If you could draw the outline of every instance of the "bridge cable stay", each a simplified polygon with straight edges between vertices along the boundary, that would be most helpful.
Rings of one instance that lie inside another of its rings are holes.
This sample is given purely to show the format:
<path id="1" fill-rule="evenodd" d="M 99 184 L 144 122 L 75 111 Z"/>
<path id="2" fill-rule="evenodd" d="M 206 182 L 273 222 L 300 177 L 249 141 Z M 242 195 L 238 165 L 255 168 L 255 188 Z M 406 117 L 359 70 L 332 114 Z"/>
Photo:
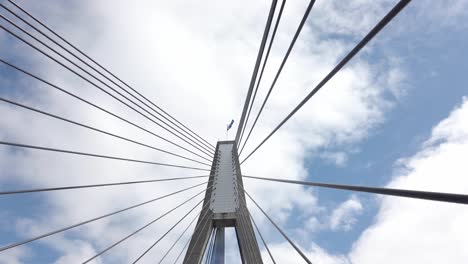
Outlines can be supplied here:
<path id="1" fill-rule="evenodd" d="M 238 191 L 240 190 L 244 191 L 243 186 L 244 185 L 240 186 L 242 185 L 238 183 L 236 185 L 238 189 L 237 196 L 238 198 L 239 196 L 239 200 L 243 200 L 243 204 L 244 204 L 247 210 L 246 210 L 242 213 L 244 213 L 248 216 L 246 218 L 250 220 L 248 220 L 246 221 L 252 220 L 250 216 L 251 216 L 249 210 L 247 206 L 247 201 L 246 203 L 245 195 L 243 195 Z M 253 244 L 257 244 L 258 247 L 258 245 L 256 241 L 254 242 L 250 240 L 248 240 L 248 245 L 251 249 L 255 247 Z M 253 231 L 254 237 L 255 235 L 255 231 Z M 247 219 L 243 219 L 245 220 Z"/>
<path id="2" fill-rule="evenodd" d="M 27 40 L 0 24 L 0 28 L 71 72 L 186 143 L 207 157 L 213 158 L 213 146 L 201 137 L 116 76 L 11 0 L 7 0 L 24 13 L 59 38 L 133 92 L 126 89 L 101 71 L 36 27 L 2 4 L 0 6 L 28 25 L 85 65 L 139 102 L 136 102 L 118 91 L 105 81 L 91 73 L 4 16 L 0 14 L 0 18 L 35 40 L 94 79 L 125 99 L 125 101 L 102 87 Z M 249 119 L 286 1 L 282 2 L 265 57 L 263 55 L 278 1 L 273 0 L 264 31 L 236 135 L 235 145 L 240 147 Z M 241 175 L 245 178 L 336 189 L 403 197 L 463 204 L 468 204 L 468 195 L 460 194 L 397 189 L 313 182 L 288 180 Z M 394 18 L 404 9 L 411 0 L 400 0 L 377 24 L 314 88 L 246 157 L 240 164 L 246 161 L 331 79 Z M 207 166 L 211 165 L 119 135 L 16 102 L 0 97 L 0 101 L 10 104 L 129 142 Z M 48 151 L 131 162 L 204 171 L 210 171 L 209 169 L 96 154 L 4 141 L 0 141 L 0 145 Z M 141 203 L 28 239 L 2 247 L 0 252 L 62 232 L 189 190 L 208 183 L 205 182 Z M 203 178 L 209 176 L 192 176 L 184 177 L 70 186 L 4 191 L 0 191 L 0 195 L 54 191 L 111 186 Z M 2 63 L 121 120 L 166 141 L 206 160 L 210 160 L 162 137 L 66 90 L 1 59 Z M 250 129 L 239 153 L 243 151 L 286 62 L 315 2 L 311 0 L 256 117 Z M 87 263 L 101 256 L 108 251 L 194 199 L 212 187 L 208 187 L 121 239 L 115 242 L 82 263 Z M 300 249 L 245 190 L 242 185 L 238 185 L 247 196 L 307 263 L 312 263 Z M 167 256 L 197 218 L 199 219 L 195 229 L 202 225 L 204 228 L 209 221 L 209 210 L 205 210 L 205 216 L 200 217 L 201 213 L 210 203 L 206 203 L 164 255 L 160 262 Z M 193 212 L 204 200 L 201 200 L 160 237 L 132 263 L 136 263 Z M 247 208 L 247 213 L 273 262 L 276 263 L 256 223 Z M 205 261 L 210 262 L 214 240 L 205 254 Z M 193 233 L 174 262 L 176 263 L 191 241 Z M 148 116 L 126 102 L 126 100 L 152 117 Z M 263 57 L 264 58 L 259 77 L 257 77 Z M 192 254 L 193 249 L 186 253 L 189 259 Z M 201 234 L 193 241 L 197 244 Z M 245 201 L 246 197 L 239 195 Z"/>
<path id="3" fill-rule="evenodd" d="M 247 176 L 243 175 L 244 178 L 248 178 L 261 180 L 303 185 L 336 189 L 370 193 L 385 195 L 419 199 L 437 201 L 443 202 L 464 204 L 468 204 L 468 195 L 462 194 L 434 192 L 400 189 L 386 188 L 372 187 L 352 185 L 346 185 L 327 183 L 312 182 L 291 180 L 273 178 L 269 178 L 252 176 Z"/>
<path id="4" fill-rule="evenodd" d="M 25 14 L 51 33 L 65 43 L 71 47 L 80 54 L 96 65 L 118 81 L 123 84 L 156 108 L 163 113 L 194 135 L 203 141 L 214 149 L 214 146 L 186 126 L 164 110 L 137 90 L 125 82 L 110 71 L 88 55 L 80 49 L 78 48 L 55 31 L 49 27 L 39 19 L 34 16 L 18 4 L 11 0 L 8 1 Z M 23 21 L 40 32 L 50 40 L 54 40 L 47 35 L 47 34 L 33 26 L 25 20 L 20 18 Z M 20 16 L 15 15 L 19 18 Z M 64 47 L 61 48 L 65 49 Z"/>
<path id="5" fill-rule="evenodd" d="M 263 244 L 267 251 L 273 263 L 276 264 L 276 262 L 266 242 L 255 221 L 249 211 L 249 215 L 251 220 L 254 225 L 255 228 L 261 239 Z"/>
<path id="6" fill-rule="evenodd" d="M 199 184 L 170 193 L 144 202 L 127 207 L 113 212 L 80 222 L 63 228 L 57 229 L 53 231 L 39 235 L 35 237 L 31 238 L 18 242 L 7 245 L 0 248 L 0 252 L 13 248 L 35 241 L 49 236 L 69 230 L 98 220 L 127 211 L 131 209 L 135 208 L 166 198 L 174 195 L 180 193 L 190 190 L 207 183 L 208 182 L 206 182 Z"/>
<path id="7" fill-rule="evenodd" d="M 121 239 L 115 242 L 109 246 L 100 251 L 91 257 L 82 262 L 83 264 L 88 263 L 93 260 L 102 255 L 108 251 L 126 240 L 131 237 L 135 235 L 169 214 L 185 204 L 196 198 L 198 196 L 207 190 L 207 188 L 205 188 L 205 189 L 179 204 L 170 210 L 159 216 L 153 220 Z M 197 205 L 198 206 L 199 202 Z"/>
<path id="8" fill-rule="evenodd" d="M 30 37 L 49 49 L 60 57 L 87 74 L 120 96 L 145 112 L 146 114 L 142 113 L 142 112 L 124 101 L 101 86 L 87 78 L 48 53 L 38 47 L 1 24 L 0 26 L 4 31 L 34 49 L 48 58 L 74 74 L 119 102 L 166 131 L 209 157 L 212 157 L 213 152 L 197 145 L 193 140 L 184 138 L 170 129 L 155 121 L 153 118 L 163 123 L 165 123 L 158 117 L 114 88 L 68 58 L 19 26 L 11 20 L 0 14 L 0 18 L 12 25 L 19 30 Z M 150 118 L 147 114 L 151 116 Z"/>
<path id="9" fill-rule="evenodd" d="M 296 251 L 308 264 L 313 264 L 295 243 L 287 236 L 284 232 L 272 219 L 260 206 L 249 194 L 249 193 L 244 190 L 244 192 L 257 207 L 273 225 L 282 235 L 290 244 Z"/>
<path id="10" fill-rule="evenodd" d="M 192 145 L 193 141 L 188 141 L 178 135 L 169 129 L 163 126 L 157 122 L 153 119 L 142 113 L 133 107 L 129 105 L 100 86 L 86 78 L 82 75 L 73 70 L 53 57 L 29 42 L 19 36 L 8 29 L 1 25 L 0 26 L 1 28 L 11 35 L 33 48 L 55 62 L 91 84 L 105 93 L 136 112 L 152 122 L 183 141 L 193 147 L 205 154 L 209 156 L 211 155 L 207 149 L 201 149 L 200 147 L 193 144 Z M 49 49 L 73 65 L 86 73 L 103 84 L 110 89 L 135 105 L 159 121 L 167 125 L 166 123 L 147 110 L 125 96 L 104 82 L 75 63 L 40 40 L 36 37 L 32 35 L 7 18 L 0 14 L 0 18 L 1 18 L 9 23 L 14 26 L 25 34 L 29 36 Z"/>
<path id="11" fill-rule="evenodd" d="M 210 264 L 211 262 L 212 257 L 213 259 L 213 255 L 216 239 L 216 234 L 218 229 L 213 228 L 212 230 L 212 234 L 210 238 L 210 242 L 208 243 L 209 247 L 205 257 L 205 264 Z"/>
<path id="12" fill-rule="evenodd" d="M 257 123 L 262 112 L 269 98 L 278 79 L 284 67 L 299 36 L 301 32 L 303 27 L 305 24 L 314 5 L 315 0 L 311 0 L 308 5 L 306 10 L 296 31 L 286 53 L 284 57 L 269 89 L 266 96 L 263 101 L 258 113 L 250 129 L 243 146 L 240 152 L 241 153 L 251 135 L 254 128 Z"/>
<path id="13" fill-rule="evenodd" d="M 211 256 L 212 250 L 212 248 L 214 245 L 216 234 L 216 230 L 214 227 L 213 230 L 212 228 L 208 237 L 207 247 L 201 260 L 200 259 L 200 263 L 206 263 L 204 264 L 210 263 L 209 260 Z"/>
<path id="14" fill-rule="evenodd" d="M 211 222 L 211 219 L 207 218 L 205 222 L 202 227 L 202 230 L 206 225 L 206 224 Z M 198 233 L 198 235 L 195 241 L 195 244 L 198 243 L 199 240 L 201 236 L 201 233 Z M 190 258 L 193 252 L 193 247 L 188 253 L 188 258 Z M 177 263 L 177 259 L 181 256 L 179 255 L 179 256 L 176 260 Z M 198 224 L 196 228 L 200 226 Z M 182 253 L 184 249 L 183 249 L 181 253 L 182 255 Z M 201 224 L 201 221 L 198 223 Z M 192 238 L 190 238 L 189 243 L 191 239 Z M 192 235 L 193 237 L 193 234 Z"/>
<path id="15" fill-rule="evenodd" d="M 373 38 L 397 15 L 402 11 L 411 0 L 400 0 L 370 32 L 339 62 L 311 92 L 289 113 L 263 141 L 251 152 L 247 156 L 241 163 L 242 164 L 249 158 L 275 133 L 316 93 L 339 71 Z"/>
<path id="16" fill-rule="evenodd" d="M 123 87 L 94 67 L 85 61 L 79 56 L 74 53 L 62 45 L 38 28 L 10 9 L 4 5 L 0 3 L 0 7 L 1 7 L 30 27 L 56 45 L 77 59 L 88 67 L 125 92 L 154 112 L 168 121 L 182 131 L 191 136 L 196 141 L 206 146 L 206 143 L 203 142 L 189 133 L 188 133 L 182 128 L 160 113 L 155 109 L 129 91 Z M 164 122 L 165 121 L 159 120 L 173 129 L 173 127 Z M 179 130 L 174 130 L 181 134 Z M 212 146 L 207 145 L 209 149 Z M 16 25 L 15 23 L 15 27 L 20 28 Z M 40 42 L 41 44 L 45 45 L 44 43 Z"/>
<path id="17" fill-rule="evenodd" d="M 89 129 L 96 132 L 109 136 L 123 140 L 137 145 L 152 149 L 163 153 L 194 162 L 207 166 L 212 166 L 206 163 L 195 160 L 181 155 L 146 144 L 133 139 L 129 139 L 128 137 L 121 136 L 111 132 L 107 131 L 88 125 L 75 121 L 73 121 L 64 117 L 60 116 L 29 106 L 4 98 L 0 96 L 0 101 L 25 109 L 44 115 L 50 117 L 72 124 L 85 128 Z"/>
<path id="18" fill-rule="evenodd" d="M 270 8 L 267 20 L 263 34 L 261 42 L 254 67 L 246 97 L 237 130 L 235 140 L 236 145 L 238 146 L 241 132 L 243 128 L 246 115 L 247 111 L 250 101 L 257 76 L 259 67 L 261 62 L 266 43 L 270 29 L 277 4 L 277 0 L 273 0 Z"/>
<path id="19" fill-rule="evenodd" d="M 142 258 L 155 246 L 163 239 L 168 235 L 170 231 L 171 231 L 178 225 L 193 211 L 203 202 L 203 199 L 198 203 L 189 211 L 183 216 L 167 231 L 161 236 L 147 249 L 134 261 L 131 263 L 134 264 L 136 263 Z M 205 209 L 208 204 L 204 205 L 201 210 Z"/>
<path id="20" fill-rule="evenodd" d="M 184 246 L 177 257 L 173 263 L 174 264 L 176 264 L 179 259 L 182 255 L 186 248 L 188 247 L 191 240 L 191 236 L 189 239 L 190 240 L 187 240 Z"/>
<path id="21" fill-rule="evenodd" d="M 250 212 L 250 210 L 247 210 L 249 217 L 250 220 L 252 221 L 253 225 L 261 239 L 263 244 L 267 251 L 273 263 L 276 264 L 276 262 L 266 242 L 257 225 Z M 244 195 L 242 195 L 238 194 L 239 199 L 243 200 L 245 205 L 247 205 L 247 203 Z M 241 185 L 237 184 L 237 187 L 243 191 L 244 193 L 245 191 Z M 243 174 L 242 177 L 244 177 Z"/>
<path id="22" fill-rule="evenodd" d="M 69 154 L 79 155 L 97 158 L 101 158 L 122 161 L 139 163 L 155 165 L 160 166 L 164 166 L 176 168 L 189 169 L 203 171 L 210 171 L 209 169 L 205 169 L 196 167 L 185 166 L 165 163 L 149 161 L 120 157 L 104 155 L 92 153 L 81 152 L 69 150 L 53 148 L 34 145 L 23 144 L 19 143 L 12 142 L 0 141 L 0 145 L 4 145 L 21 148 L 26 148 L 39 150 L 55 152 Z"/>
<path id="23" fill-rule="evenodd" d="M 8 195 L 28 193 L 36 193 L 41 192 L 58 191 L 65 190 L 80 189 L 91 188 L 112 186 L 127 185 L 146 183 L 172 181 L 203 178 L 210 177 L 204 175 L 202 176 L 177 177 L 171 178 L 159 179 L 155 179 L 135 181 L 118 182 L 108 183 L 97 184 L 81 185 L 70 186 L 50 187 L 45 188 L 27 189 L 18 190 L 0 191 L 0 195 Z"/>
<path id="24" fill-rule="evenodd" d="M 211 160 L 180 145 L 157 134 L 156 134 L 148 129 L 134 123 L 110 111 L 75 94 L 65 89 L 42 78 L 13 64 L 2 59 L 0 59 L 0 62 L 9 67 L 17 71 L 38 81 L 45 84 L 49 87 L 53 88 L 82 102 L 118 119 L 151 135 L 168 143 L 181 149 L 194 155 L 207 161 L 211 162 Z"/>
<path id="25" fill-rule="evenodd" d="M 198 218 L 203 210 L 203 208 L 191 221 L 179 236 L 172 244 L 166 252 L 161 258 L 158 263 L 159 264 L 169 255 L 172 250 L 184 235 L 192 225 Z M 207 209 L 202 217 L 203 218 L 207 215 L 208 211 Z"/>
<path id="26" fill-rule="evenodd" d="M 200 225 L 204 225 L 202 227 L 203 229 L 206 225 L 206 223 L 210 222 L 210 221 L 209 217 L 207 217 L 210 210 L 206 210 L 205 215 L 205 216 L 201 218 L 202 220 L 198 222 L 194 230 L 196 230 Z M 175 260 L 174 263 L 175 264 L 181 256 L 187 247 L 188 247 L 191 240 L 193 236 L 194 232 L 192 232 L 192 234 L 187 241 L 184 246 L 179 253 L 179 254 Z M 200 236 L 200 232 L 197 237 L 197 241 Z M 212 201 L 208 202 L 211 203 L 211 202 Z"/>
<path id="27" fill-rule="evenodd" d="M 264 57 L 262 66 L 259 77 L 256 84 L 252 99 L 250 103 L 245 121 L 242 130 L 239 141 L 239 145 L 241 144 L 246 127 L 247 127 L 250 115 L 259 87 L 260 83 L 262 79 L 266 64 L 268 60 L 269 56 L 275 36 L 276 36 L 277 29 L 283 12 L 286 1 L 287 0 L 283 0 L 278 14 L 276 20 L 275 25 L 273 29 L 269 44 L 267 50 L 265 57 Z"/>

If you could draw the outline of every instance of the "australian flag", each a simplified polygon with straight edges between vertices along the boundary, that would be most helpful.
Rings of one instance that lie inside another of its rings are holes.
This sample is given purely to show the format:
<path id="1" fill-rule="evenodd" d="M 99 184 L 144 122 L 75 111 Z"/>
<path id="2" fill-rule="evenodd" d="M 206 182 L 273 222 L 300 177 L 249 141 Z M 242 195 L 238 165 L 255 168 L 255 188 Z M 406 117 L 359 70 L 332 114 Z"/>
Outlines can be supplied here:
<path id="1" fill-rule="evenodd" d="M 232 126 L 234 122 L 233 118 L 231 121 L 227 126 L 227 132 L 230 128 L 231 129 Z"/>

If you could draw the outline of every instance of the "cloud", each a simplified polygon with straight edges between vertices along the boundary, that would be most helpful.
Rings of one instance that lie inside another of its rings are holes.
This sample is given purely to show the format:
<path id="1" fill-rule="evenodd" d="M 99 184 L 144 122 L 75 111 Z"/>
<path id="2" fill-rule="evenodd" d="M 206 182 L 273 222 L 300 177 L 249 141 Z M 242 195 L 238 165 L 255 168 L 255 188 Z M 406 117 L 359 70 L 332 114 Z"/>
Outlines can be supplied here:
<path id="1" fill-rule="evenodd" d="M 323 228 L 323 226 L 319 219 L 316 217 L 310 217 L 307 221 L 304 226 L 305 228 L 308 232 L 314 232 L 318 231 Z"/>
<path id="2" fill-rule="evenodd" d="M 348 158 L 346 153 L 342 152 L 325 152 L 321 154 L 320 157 L 326 161 L 333 163 L 337 166 L 339 167 L 343 167 L 346 163 Z"/>
<path id="3" fill-rule="evenodd" d="M 348 1 L 345 5 L 341 1 L 333 0 L 330 1 L 317 1 L 317 13 L 315 13 L 314 22 L 321 31 L 336 34 L 343 36 L 359 36 L 363 34 L 375 25 L 375 21 L 384 15 L 387 11 L 395 2 L 386 0 L 382 1 L 370 1 L 356 0 Z M 356 20 L 357 17 L 361 18 Z"/>
<path id="4" fill-rule="evenodd" d="M 225 123 L 233 118 L 238 121 L 266 17 L 267 3 L 262 1 L 232 2 L 207 1 L 202 4 L 183 1 L 158 2 L 150 1 L 129 5 L 127 1 L 98 2 L 82 1 L 72 5 L 58 1 L 50 1 L 51 10 L 33 2 L 24 4 L 55 29 L 112 70 L 172 114 L 214 143 L 225 138 Z M 402 79 L 393 77 L 399 65 L 387 65 L 377 71 L 375 66 L 358 57 L 333 79 L 283 128 L 242 167 L 244 174 L 293 179 L 307 179 L 307 172 L 304 163 L 310 153 L 357 144 L 367 137 L 384 119 L 394 102 L 384 97 L 390 90 L 387 80 L 395 84 Z M 0 162 L 9 173 L 1 175 L 3 182 L 13 182 L 21 187 L 70 185 L 194 175 L 197 173 L 173 169 L 2 147 L 0 151 Z M 315 22 L 305 28 L 243 155 L 247 154 L 314 86 L 342 56 L 354 42 L 346 39 L 330 40 L 327 35 L 314 30 Z M 25 238 L 97 216 L 201 182 L 193 180 L 176 183 L 154 184 L 41 194 L 44 204 L 41 214 L 24 217 L 13 216 L 22 228 L 18 235 Z M 49 119 L 12 107 L 0 105 L 4 118 L 0 119 L 0 139 L 126 157 L 189 165 L 193 164 Z M 196 192 L 191 192 L 82 227 L 61 236 L 37 242 L 60 251 L 58 261 L 76 260 L 77 254 L 91 254 L 130 233 Z M 27 92 L 18 96 L 10 91 L 18 88 L 12 85 L 6 95 L 33 106 L 136 139 L 182 154 L 181 150 L 33 81 Z M 291 213 L 300 214 L 301 219 L 313 216 L 322 209 L 314 192 L 298 186 L 245 180 L 246 188 L 279 224 L 298 225 L 291 220 Z M 94 88 L 23 46 L 14 42 L 16 52 L 22 56 L 17 62 L 21 65 L 31 55 L 27 65 L 46 78 L 155 132 L 176 141 L 177 139 Z M 258 97 L 263 98 L 308 2 L 287 2 L 284 15 Z M 127 262 L 132 261 L 175 221 L 184 213 L 178 210 L 161 221 L 104 256 L 103 262 Z M 322 258 L 332 263 L 341 263 L 342 258 L 329 255 L 313 243 L 304 243 L 314 258 Z M 143 262 L 156 259 L 176 237 L 175 232 L 153 249 Z M 267 225 L 257 210 L 251 211 L 260 226 Z M 80 247 L 78 252 L 72 247 L 61 247 L 65 240 Z M 317 16 L 319 10 L 313 10 L 311 17 Z M 260 107 L 257 101 L 253 113 Z M 182 249 L 179 244 L 174 251 Z"/>
<path id="5" fill-rule="evenodd" d="M 333 211 L 330 218 L 330 228 L 335 231 L 341 230 L 346 231 L 350 230 L 357 220 L 356 217 L 362 213 L 363 207 L 359 199 L 355 196 L 351 196 L 349 199 L 341 204 L 335 209 Z"/>
<path id="6" fill-rule="evenodd" d="M 17 264 L 24 263 L 24 260 L 28 259 L 30 257 L 31 253 L 27 248 L 14 248 L 9 251 L 8 254 L 4 254 L 0 255 L 0 263 L 3 264 Z"/>
<path id="7" fill-rule="evenodd" d="M 63 241 L 70 246 L 63 253 L 54 263 L 59 264 L 73 263 L 77 263 L 81 262 L 89 256 L 91 256 L 97 253 L 92 246 L 87 243 L 88 242 L 78 241 L 71 241 L 71 243 L 67 241 Z M 100 263 L 102 262 L 98 259 L 95 263 Z"/>
<path id="8" fill-rule="evenodd" d="M 314 244 L 311 244 L 309 249 L 300 249 L 305 253 L 312 263 L 335 264 L 348 264 L 350 263 L 345 256 L 341 255 L 334 255 L 328 253 L 318 246 Z M 276 244 L 269 248 L 272 252 L 274 258 L 277 263 L 306 263 L 300 255 L 286 242 Z M 262 257 L 265 263 L 272 263 L 268 254 L 265 250 L 262 254 Z"/>
<path id="9" fill-rule="evenodd" d="M 356 241 L 350 254 L 353 263 L 465 263 L 468 258 L 468 239 L 465 234 L 468 215 L 465 205 L 461 205 L 382 196 L 380 209 L 376 217 L 376 222 L 364 231 L 360 238 Z M 464 194 L 468 193 L 468 181 L 466 175 L 468 168 L 465 157 L 468 152 L 468 100 L 464 98 L 463 103 L 459 106 L 445 119 L 432 129 L 432 134 L 417 154 L 411 157 L 401 160 L 397 169 L 398 173 L 386 187 Z"/>

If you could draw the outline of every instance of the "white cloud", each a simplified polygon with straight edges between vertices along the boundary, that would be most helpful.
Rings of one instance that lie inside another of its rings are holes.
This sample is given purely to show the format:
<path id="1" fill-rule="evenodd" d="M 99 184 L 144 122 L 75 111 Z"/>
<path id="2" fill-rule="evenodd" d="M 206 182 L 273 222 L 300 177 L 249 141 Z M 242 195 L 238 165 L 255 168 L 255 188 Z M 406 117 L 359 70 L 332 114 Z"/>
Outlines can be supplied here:
<path id="1" fill-rule="evenodd" d="M 69 242 L 65 240 L 66 241 L 61 241 L 66 243 L 68 248 L 67 249 L 63 251 L 63 255 L 58 258 L 55 262 L 56 264 L 79 263 L 89 256 L 96 254 L 96 252 L 94 248 L 86 242 L 80 241 L 71 241 Z M 102 263 L 99 259 L 94 262 L 97 263 Z"/>
<path id="2" fill-rule="evenodd" d="M 336 255 L 330 254 L 325 251 L 314 243 L 312 243 L 309 249 L 300 248 L 307 256 L 312 263 L 331 264 L 348 264 L 350 263 L 345 256 L 341 255 Z M 276 244 L 270 248 L 277 263 L 306 263 L 302 257 L 286 242 L 282 243 Z M 266 250 L 262 252 L 262 257 L 265 263 L 272 263 L 270 258 Z"/>
<path id="3" fill-rule="evenodd" d="M 383 197 L 382 204 L 376 219 L 376 223 L 369 227 L 354 245 L 350 255 L 353 263 L 465 263 L 468 258 L 468 239 L 466 235 L 468 218 L 468 212 L 465 205 L 461 205 L 401 198 Z M 466 175 L 468 168 L 466 158 L 468 151 L 468 101 L 465 97 L 461 106 L 457 107 L 448 117 L 433 128 L 431 136 L 424 145 L 421 151 L 415 155 L 400 162 L 399 172 L 387 186 L 397 188 L 467 194 L 468 190 L 468 181 Z"/>
<path id="4" fill-rule="evenodd" d="M 375 25 L 375 21 L 383 16 L 392 5 L 396 2 L 387 0 L 381 1 L 353 0 L 345 2 L 334 0 L 328 1 L 317 1 L 317 8 L 314 19 L 314 22 L 321 31 L 334 34 L 338 34 L 344 36 L 361 36 Z M 358 17 L 361 19 L 356 19 Z"/>
<path id="5" fill-rule="evenodd" d="M 333 211 L 330 218 L 330 228 L 335 231 L 342 230 L 346 231 L 350 230 L 357 220 L 356 217 L 362 213 L 363 207 L 359 199 L 355 196 L 351 196 L 349 199 L 341 204 L 335 209 Z"/>
<path id="6" fill-rule="evenodd" d="M 347 154 L 344 152 L 325 152 L 321 154 L 320 153 L 320 157 L 326 161 L 330 162 L 335 164 L 336 166 L 341 167 L 345 166 L 348 159 Z"/>
<path id="7" fill-rule="evenodd" d="M 31 254 L 30 250 L 26 249 L 28 248 L 22 247 L 24 248 L 16 248 L 9 250 L 8 254 L 1 254 L 0 257 L 0 264 L 17 264 L 24 263 L 24 260 L 29 258 Z"/>
<path id="8" fill-rule="evenodd" d="M 125 1 L 81 1 L 70 8 L 62 1 L 51 1 L 44 10 L 45 4 L 23 3 L 55 29 L 105 65 L 157 103 L 209 139 L 225 139 L 225 122 L 239 116 L 266 17 L 267 3 L 263 1 L 231 2 L 207 1 L 202 4 L 183 1 L 148 1 L 130 5 Z M 330 146 L 335 147 L 358 143 L 370 133 L 371 129 L 380 124 L 393 103 L 383 96 L 389 89 L 387 80 L 402 80 L 387 75 L 398 70 L 399 65 L 389 65 L 377 72 L 373 66 L 358 58 L 333 79 L 283 128 L 242 167 L 245 174 L 302 180 L 307 177 L 304 161 L 308 154 Z M 14 173 L 0 175 L 2 181 L 13 181 L 25 186 L 52 186 L 195 175 L 188 171 L 54 154 L 36 151 L 15 151 L 2 147 L 0 153 L 1 168 Z M 252 137 L 244 155 L 250 151 L 335 64 L 354 42 L 343 40 L 331 40 L 313 30 L 315 23 L 305 28 L 290 58 Z M 155 184 L 43 194 L 46 209 L 40 217 L 16 221 L 23 225 L 20 234 L 26 238 L 150 199 L 195 183 L 187 181 L 182 183 Z M 157 153 L 13 108 L 0 105 L 4 118 L 0 119 L 0 139 L 150 160 L 182 164 L 188 163 Z M 73 247 L 62 247 L 63 240 L 81 241 L 79 254 L 91 254 L 119 239 L 189 196 L 182 195 L 174 199 L 161 202 L 85 226 L 58 239 L 49 239 L 39 242 L 59 250 L 62 262 L 77 257 Z M 28 104 L 133 138 L 181 153 L 178 149 L 43 86 L 33 82 L 29 91 L 35 96 L 21 96 Z M 303 217 L 313 217 L 321 208 L 314 193 L 299 186 L 277 184 L 246 180 L 246 188 L 280 224 L 287 223 L 293 210 L 304 213 Z M 93 88 L 39 56 L 33 56 L 33 70 L 72 91 L 171 139 L 176 139 Z M 284 15 L 259 95 L 263 98 L 308 1 L 287 3 Z M 127 262 L 132 260 L 183 213 L 179 211 L 120 246 L 122 250 L 114 250 L 104 257 L 111 262 Z M 343 263 L 341 258 L 328 255 L 314 244 L 310 244 L 311 256 L 335 263 Z M 150 261 L 166 249 L 176 235 L 170 235 L 143 260 Z M 18 44 L 13 45 L 23 60 L 35 52 Z M 257 210 L 252 210 L 260 226 L 265 224 Z M 315 17 L 319 11 L 313 10 L 311 17 Z"/>
<path id="9" fill-rule="evenodd" d="M 309 232 L 314 232 L 319 231 L 322 227 L 323 229 L 323 225 L 318 218 L 314 216 L 309 218 L 304 225 L 304 226 L 308 233 Z"/>

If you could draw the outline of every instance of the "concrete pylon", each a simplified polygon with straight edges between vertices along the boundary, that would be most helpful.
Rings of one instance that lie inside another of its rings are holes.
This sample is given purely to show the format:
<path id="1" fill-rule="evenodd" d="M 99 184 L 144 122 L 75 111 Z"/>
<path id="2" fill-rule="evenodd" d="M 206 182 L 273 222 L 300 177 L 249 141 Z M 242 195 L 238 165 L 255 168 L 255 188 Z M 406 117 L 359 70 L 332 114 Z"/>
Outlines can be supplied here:
<path id="1" fill-rule="evenodd" d="M 217 230 L 212 253 L 211 263 L 224 264 L 224 227 L 235 227 L 242 263 L 246 263 L 263 264 L 262 259 L 248 211 L 245 201 L 245 195 L 243 191 L 243 185 L 240 168 L 237 149 L 234 141 L 218 141 L 215 154 L 211 169 L 208 187 L 205 196 L 203 205 L 210 203 L 201 213 L 187 250 L 183 263 L 186 264 L 200 264 L 204 257 L 212 233 L 216 228 Z"/>

